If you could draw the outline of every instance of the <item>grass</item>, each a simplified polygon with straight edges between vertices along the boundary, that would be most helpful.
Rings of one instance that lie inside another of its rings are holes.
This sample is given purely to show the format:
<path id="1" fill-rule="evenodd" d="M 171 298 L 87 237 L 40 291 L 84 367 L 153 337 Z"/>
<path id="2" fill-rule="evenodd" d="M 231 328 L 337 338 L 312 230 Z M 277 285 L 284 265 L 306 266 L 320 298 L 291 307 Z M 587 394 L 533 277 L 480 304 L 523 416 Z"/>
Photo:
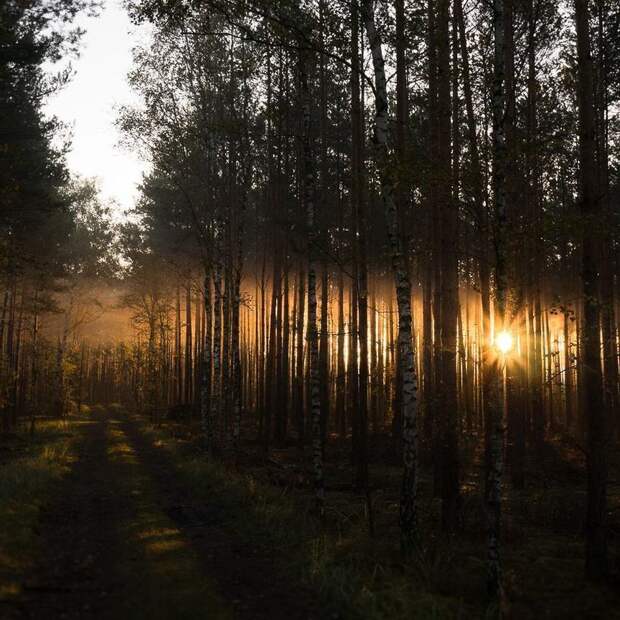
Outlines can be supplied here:
<path id="1" fill-rule="evenodd" d="M 347 618 L 477 618 L 496 617 L 498 611 L 486 603 L 485 523 L 476 484 L 464 485 L 464 530 L 452 538 L 440 535 L 438 500 L 432 498 L 430 475 L 421 476 L 419 503 L 422 549 L 411 562 L 403 562 L 398 551 L 398 467 L 374 463 L 371 477 L 376 485 L 373 500 L 377 536 L 370 538 L 366 524 L 364 499 L 351 491 L 348 453 L 331 453 L 327 461 L 328 496 L 326 521 L 321 527 L 313 513 L 311 484 L 297 484 L 294 478 L 252 457 L 240 470 L 218 462 L 208 462 L 200 451 L 198 440 L 189 428 L 171 423 L 157 428 L 145 427 L 155 445 L 165 450 L 177 469 L 178 476 L 211 511 L 216 510 L 223 526 L 239 535 L 245 543 L 263 547 L 265 553 L 275 552 L 286 572 L 311 585 L 328 608 L 343 610 Z M 503 611 L 512 617 L 620 618 L 620 600 L 613 584 L 596 586 L 587 583 L 583 576 L 583 541 L 582 534 L 584 473 L 579 463 L 565 460 L 554 465 L 541 465 L 530 473 L 527 490 L 515 492 L 507 479 L 505 483 L 503 545 L 506 594 Z M 613 516 L 610 537 L 611 564 L 617 563 L 617 520 L 619 500 L 616 486 L 610 485 L 610 512 Z M 280 463 L 299 463 L 299 455 L 273 452 Z"/>
<path id="2" fill-rule="evenodd" d="M 484 616 L 484 610 L 464 604 L 460 597 L 433 591 L 428 585 L 451 559 L 448 547 L 406 566 L 400 559 L 397 548 L 382 538 L 369 538 L 361 504 L 352 505 L 345 499 L 339 502 L 331 497 L 325 522 L 321 525 L 313 513 L 311 497 L 285 488 L 274 487 L 251 473 L 244 473 L 218 463 L 208 461 L 187 443 L 168 434 L 165 428 L 154 428 L 145 425 L 145 431 L 156 446 L 165 451 L 175 467 L 182 484 L 192 489 L 193 496 L 208 505 L 211 513 L 217 514 L 218 524 L 237 535 L 244 543 L 270 553 L 275 553 L 284 573 L 311 586 L 321 598 L 325 609 L 334 610 L 334 617 L 377 619 L 382 618 L 408 618 L 421 619 Z"/>
<path id="3" fill-rule="evenodd" d="M 475 484 L 465 485 L 463 530 L 453 539 L 439 535 L 439 502 L 432 498 L 430 476 L 421 476 L 419 506 L 422 549 L 412 562 L 403 562 L 399 554 L 397 525 L 399 472 L 397 466 L 373 462 L 375 537 L 368 536 L 365 499 L 351 491 L 347 451 L 330 454 L 327 460 L 328 498 L 325 519 L 321 524 L 314 513 L 312 487 L 297 466 L 300 455 L 274 451 L 268 464 L 249 446 L 241 468 L 204 458 L 198 435 L 188 427 L 169 423 L 155 427 L 142 420 L 141 429 L 172 465 L 180 487 L 190 491 L 195 501 L 207 507 L 208 520 L 229 533 L 233 539 L 264 556 L 273 556 L 285 579 L 284 587 L 306 582 L 320 599 L 326 618 L 483 618 L 495 615 L 485 604 L 484 522 Z M 503 545 L 507 599 L 512 617 L 620 618 L 619 597 L 610 587 L 588 585 L 583 578 L 583 542 L 581 532 L 584 471 L 578 469 L 564 480 L 559 469 L 537 468 L 545 473 L 541 483 L 532 473 L 527 489 L 515 492 L 506 484 Z M 185 537 L 158 505 L 158 491 L 121 432 L 122 425 L 111 419 L 102 457 L 112 469 L 106 485 L 115 485 L 117 496 L 130 497 L 130 511 L 122 518 L 119 534 L 125 550 L 117 560 L 127 568 L 127 582 L 138 576 L 135 590 L 148 590 L 152 608 L 186 607 L 190 618 L 203 599 L 213 596 L 211 585 L 195 583 L 202 573 Z M 71 427 L 52 421 L 40 424 L 34 439 L 19 434 L 0 444 L 0 600 L 19 595 L 20 584 L 40 544 L 37 538 L 37 522 L 43 506 L 64 487 L 58 483 L 72 465 L 74 436 L 81 437 L 80 421 Z M 619 488 L 610 484 L 611 560 L 617 562 Z"/>
<path id="4" fill-rule="evenodd" d="M 57 482 L 67 473 L 73 460 L 72 447 L 73 434 L 68 422 L 46 420 L 38 422 L 36 433 L 31 438 L 27 432 L 19 432 L 3 439 L 0 448 L 0 524 L 0 600 L 19 596 L 22 577 L 30 565 L 37 550 L 37 522 L 42 508 L 55 491 Z"/>
<path id="5" fill-rule="evenodd" d="M 111 419 L 107 426 L 107 458 L 110 464 L 107 472 L 114 477 L 114 493 L 127 500 L 122 516 L 116 524 L 118 537 L 122 544 L 115 558 L 115 569 L 127 585 L 126 593 L 115 612 L 118 618 L 169 618 L 193 620 L 206 617 L 221 620 L 232 619 L 232 613 L 217 593 L 215 583 L 205 577 L 198 558 L 184 535 L 162 509 L 158 501 L 157 489 L 135 452 L 119 423 Z"/>

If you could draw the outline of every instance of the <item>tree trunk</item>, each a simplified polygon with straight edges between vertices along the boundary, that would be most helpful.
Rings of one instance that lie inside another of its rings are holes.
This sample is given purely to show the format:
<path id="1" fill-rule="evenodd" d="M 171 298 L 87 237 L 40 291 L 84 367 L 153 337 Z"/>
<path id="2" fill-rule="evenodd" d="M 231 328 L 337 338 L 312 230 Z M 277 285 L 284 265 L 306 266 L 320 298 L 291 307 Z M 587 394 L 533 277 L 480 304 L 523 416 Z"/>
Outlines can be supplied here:
<path id="1" fill-rule="evenodd" d="M 401 245 L 398 214 L 394 197 L 394 183 L 388 139 L 388 106 L 387 85 L 381 38 L 376 28 L 372 0 L 362 0 L 362 12 L 372 56 L 375 81 L 375 132 L 377 164 L 380 176 L 381 196 L 386 216 L 391 259 L 397 294 L 399 325 L 398 343 L 402 380 L 403 456 L 403 478 L 401 490 L 400 510 L 401 547 L 406 556 L 412 552 L 416 544 L 417 532 L 416 498 L 417 488 L 417 378 L 414 363 L 412 344 L 411 288 L 407 266 Z"/>
<path id="2" fill-rule="evenodd" d="M 201 416 L 204 438 L 207 449 L 210 449 L 213 441 L 213 430 L 211 422 L 210 409 L 210 405 L 212 370 L 212 322 L 211 291 L 210 276 L 208 268 L 205 268 L 204 281 L 204 303 L 205 319 L 204 340 L 202 364 L 201 393 Z"/>
<path id="3" fill-rule="evenodd" d="M 312 116 L 311 105 L 312 99 L 308 81 L 308 51 L 303 49 L 303 40 L 300 44 L 300 86 L 301 94 L 303 150 L 302 156 L 303 172 L 303 194 L 305 206 L 308 237 L 308 322 L 307 328 L 309 355 L 309 382 L 312 440 L 312 452 L 316 507 L 322 517 L 324 510 L 324 490 L 323 457 L 321 427 L 321 409 L 318 346 L 316 281 L 317 277 L 317 247 L 318 238 L 315 222 L 315 204 L 314 200 L 315 184 L 315 175 L 312 148 Z"/>
<path id="4" fill-rule="evenodd" d="M 494 263 L 496 293 L 495 314 L 495 334 L 504 329 L 507 283 L 505 250 L 507 153 L 505 128 L 506 114 L 506 29 L 512 27 L 507 21 L 506 0 L 493 0 L 494 59 L 492 108 L 493 112 L 493 182 L 494 204 Z M 500 551 L 501 499 L 503 467 L 504 409 L 501 395 L 505 365 L 505 361 L 497 350 L 491 359 L 487 359 L 489 376 L 489 388 L 485 403 L 490 428 L 487 434 L 488 446 L 488 465 L 486 475 L 486 507 L 488 526 L 487 550 L 488 554 L 488 579 L 487 584 L 489 595 L 501 601 L 503 593 Z"/>
<path id="5" fill-rule="evenodd" d="M 457 342 L 458 287 L 458 265 L 457 258 L 458 236 L 458 208 L 452 199 L 451 184 L 451 140 L 449 0 L 440 0 L 438 4 L 437 27 L 438 57 L 438 120 L 437 199 L 440 216 L 441 314 L 441 330 L 440 381 L 441 406 L 440 419 L 442 526 L 445 531 L 455 531 L 457 524 L 459 499 L 458 446 L 456 428 L 458 417 L 456 362 Z"/>
<path id="6" fill-rule="evenodd" d="M 578 70 L 577 93 L 579 117 L 580 193 L 582 221 L 582 252 L 583 320 L 582 333 L 584 402 L 587 436 L 587 505 L 585 535 L 586 539 L 586 575 L 589 579 L 598 580 L 605 578 L 608 573 L 607 524 L 607 455 L 608 445 L 606 412 L 604 406 L 601 362 L 600 311 L 598 302 L 600 265 L 598 224 L 601 216 L 600 202 L 597 194 L 596 181 L 595 147 L 596 141 L 593 100 L 593 70 L 591 52 L 589 24 L 589 0 L 575 0 L 575 15 L 577 38 Z"/>

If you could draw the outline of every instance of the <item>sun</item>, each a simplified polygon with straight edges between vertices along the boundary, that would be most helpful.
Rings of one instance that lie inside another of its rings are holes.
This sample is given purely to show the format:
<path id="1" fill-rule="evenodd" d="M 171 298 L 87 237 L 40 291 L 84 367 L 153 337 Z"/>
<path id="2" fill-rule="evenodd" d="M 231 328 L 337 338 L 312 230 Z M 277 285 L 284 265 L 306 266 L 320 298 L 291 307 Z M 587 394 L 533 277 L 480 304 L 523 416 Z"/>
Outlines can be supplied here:
<path id="1" fill-rule="evenodd" d="M 495 338 L 495 345 L 500 352 L 505 355 L 511 351 L 514 345 L 514 339 L 511 333 L 507 331 L 503 330 L 498 333 Z"/>

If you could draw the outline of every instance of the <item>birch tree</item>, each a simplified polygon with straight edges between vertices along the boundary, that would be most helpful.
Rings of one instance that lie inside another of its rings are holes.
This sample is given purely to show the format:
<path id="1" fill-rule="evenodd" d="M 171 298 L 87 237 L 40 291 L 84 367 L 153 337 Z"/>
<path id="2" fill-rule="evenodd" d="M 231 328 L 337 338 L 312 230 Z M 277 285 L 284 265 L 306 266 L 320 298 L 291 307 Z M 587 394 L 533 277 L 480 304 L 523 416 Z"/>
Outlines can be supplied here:
<path id="1" fill-rule="evenodd" d="M 376 25 L 372 0 L 362 0 L 361 11 L 371 53 L 374 72 L 375 122 L 375 132 L 376 162 L 379 173 L 381 196 L 387 222 L 392 268 L 396 288 L 398 309 L 398 339 L 399 361 L 402 379 L 403 459 L 403 473 L 400 502 L 401 547 L 405 555 L 412 554 L 417 543 L 416 514 L 417 475 L 417 378 L 414 363 L 412 339 L 411 287 L 406 259 L 402 248 L 398 214 L 394 196 L 393 160 L 388 135 L 389 112 L 386 74 L 381 37 Z"/>

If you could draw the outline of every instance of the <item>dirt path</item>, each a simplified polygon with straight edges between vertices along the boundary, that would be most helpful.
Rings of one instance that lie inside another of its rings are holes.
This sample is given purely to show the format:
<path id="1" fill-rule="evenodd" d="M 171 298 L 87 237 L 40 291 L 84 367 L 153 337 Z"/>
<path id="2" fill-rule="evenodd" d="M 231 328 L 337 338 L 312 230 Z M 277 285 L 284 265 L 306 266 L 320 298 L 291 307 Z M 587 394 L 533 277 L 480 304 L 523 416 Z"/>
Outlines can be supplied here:
<path id="1" fill-rule="evenodd" d="M 17 618 L 101 618 L 105 619 L 164 618 L 318 619 L 323 617 L 309 593 L 291 584 L 272 559 L 243 543 L 221 523 L 216 502 L 211 506 L 200 505 L 192 499 L 191 489 L 183 488 L 162 451 L 154 447 L 135 422 L 122 415 L 115 417 L 100 416 L 75 427 L 79 433 L 78 459 L 53 500 L 43 514 L 40 530 L 42 554 L 39 563 L 24 582 L 25 597 L 10 616 Z"/>

